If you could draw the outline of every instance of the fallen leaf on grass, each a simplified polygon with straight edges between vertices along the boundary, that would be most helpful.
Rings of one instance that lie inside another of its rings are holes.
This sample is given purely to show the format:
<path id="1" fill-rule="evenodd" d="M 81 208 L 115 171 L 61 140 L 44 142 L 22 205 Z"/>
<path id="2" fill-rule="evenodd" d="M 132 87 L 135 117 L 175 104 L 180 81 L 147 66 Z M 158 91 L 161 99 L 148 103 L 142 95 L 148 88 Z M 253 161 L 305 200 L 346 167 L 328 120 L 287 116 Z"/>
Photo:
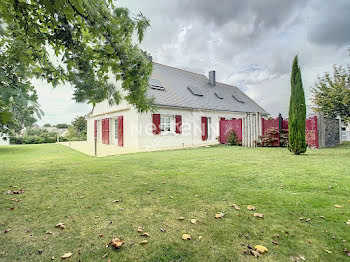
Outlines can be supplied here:
<path id="1" fill-rule="evenodd" d="M 333 206 L 337 208 L 341 208 L 343 207 L 337 204 Z"/>
<path id="2" fill-rule="evenodd" d="M 254 213 L 254 217 L 263 218 L 264 218 L 264 214 L 258 213 Z"/>
<path id="3" fill-rule="evenodd" d="M 137 232 L 141 233 L 142 231 L 143 233 L 143 227 L 138 227 Z"/>
<path id="4" fill-rule="evenodd" d="M 223 218 L 226 214 L 226 212 L 219 212 L 221 213 L 217 213 L 215 216 L 216 219 Z"/>
<path id="5" fill-rule="evenodd" d="M 56 226 L 56 228 L 65 229 L 66 227 L 64 223 L 58 223 Z"/>
<path id="6" fill-rule="evenodd" d="M 274 245 L 278 245 L 278 241 L 277 240 L 273 240 L 272 242 Z"/>
<path id="7" fill-rule="evenodd" d="M 332 254 L 333 252 L 326 249 L 323 251 L 326 251 L 328 254 Z"/>
<path id="8" fill-rule="evenodd" d="M 251 205 L 248 205 L 247 208 L 248 210 L 252 211 L 256 210 L 256 207 Z"/>
<path id="9" fill-rule="evenodd" d="M 117 199 L 112 201 L 113 203 L 117 203 L 122 202 L 122 199 Z"/>
<path id="10" fill-rule="evenodd" d="M 183 234 L 182 237 L 183 240 L 191 240 L 191 236 L 188 234 Z"/>
<path id="11" fill-rule="evenodd" d="M 10 190 L 6 191 L 5 195 L 6 194 L 23 194 L 24 193 L 24 189 L 22 188 L 23 189 L 12 191 L 14 190 Z"/>
<path id="12" fill-rule="evenodd" d="M 184 220 L 186 218 L 184 217 L 178 217 L 178 220 Z"/>
<path id="13" fill-rule="evenodd" d="M 47 234 L 51 235 L 53 233 L 50 231 L 46 231 L 46 235 Z"/>
<path id="14" fill-rule="evenodd" d="M 99 237 L 103 237 L 105 235 L 103 234 L 99 234 Z"/>
<path id="15" fill-rule="evenodd" d="M 167 231 L 166 229 L 162 228 L 160 228 L 160 231 L 164 233 L 168 232 Z"/>
<path id="16" fill-rule="evenodd" d="M 256 257 L 259 257 L 260 255 L 260 253 L 256 251 L 252 250 L 248 251 L 250 252 L 250 254 Z"/>
<path id="17" fill-rule="evenodd" d="M 68 253 L 66 253 L 61 256 L 61 259 L 66 259 L 72 256 L 72 253 L 70 252 Z"/>
<path id="18" fill-rule="evenodd" d="M 140 245 L 144 245 L 148 244 L 148 241 L 146 240 L 144 240 L 140 242 Z"/>
<path id="19" fill-rule="evenodd" d="M 260 245 L 256 245 L 255 248 L 255 250 L 262 254 L 265 254 L 263 253 L 268 252 L 268 249 L 264 246 Z"/>
<path id="20" fill-rule="evenodd" d="M 350 226 L 350 221 L 349 219 L 346 223 L 345 221 L 346 224 Z"/>
<path id="21" fill-rule="evenodd" d="M 199 236 L 198 239 L 199 241 L 202 240 L 202 236 Z"/>
<path id="22" fill-rule="evenodd" d="M 141 234 L 141 236 L 148 237 L 150 237 L 149 233 L 145 233 Z"/>
<path id="23" fill-rule="evenodd" d="M 346 249 L 343 250 L 343 251 L 346 255 L 350 257 L 350 251 Z"/>
<path id="24" fill-rule="evenodd" d="M 7 229 L 5 229 L 4 233 L 8 233 L 9 232 L 13 229 L 9 228 Z"/>
<path id="25" fill-rule="evenodd" d="M 231 204 L 230 207 L 232 207 L 237 210 L 241 210 L 241 209 L 238 205 L 234 204 Z"/>
<path id="26" fill-rule="evenodd" d="M 189 221 L 193 224 L 196 224 L 197 223 L 197 219 L 192 219 Z"/>
<path id="27" fill-rule="evenodd" d="M 120 238 L 116 238 L 112 239 L 106 246 L 109 247 L 109 245 L 111 245 L 116 248 L 119 249 L 124 243 L 124 241 L 119 239 Z"/>

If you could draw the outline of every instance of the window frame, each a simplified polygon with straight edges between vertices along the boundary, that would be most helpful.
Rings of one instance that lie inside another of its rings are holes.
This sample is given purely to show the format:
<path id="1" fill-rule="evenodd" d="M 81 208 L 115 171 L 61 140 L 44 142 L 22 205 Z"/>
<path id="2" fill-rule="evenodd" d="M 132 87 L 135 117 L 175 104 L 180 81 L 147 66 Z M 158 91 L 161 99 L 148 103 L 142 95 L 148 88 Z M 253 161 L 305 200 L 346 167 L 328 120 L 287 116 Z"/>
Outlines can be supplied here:
<path id="1" fill-rule="evenodd" d="M 160 126 L 161 134 L 171 134 L 175 133 L 174 115 L 165 114 L 161 114 L 160 117 Z M 168 119 L 169 119 L 169 122 L 166 122 L 163 120 Z M 165 130 L 165 129 L 169 129 L 170 130 Z M 166 123 L 166 127 L 165 125 Z"/>

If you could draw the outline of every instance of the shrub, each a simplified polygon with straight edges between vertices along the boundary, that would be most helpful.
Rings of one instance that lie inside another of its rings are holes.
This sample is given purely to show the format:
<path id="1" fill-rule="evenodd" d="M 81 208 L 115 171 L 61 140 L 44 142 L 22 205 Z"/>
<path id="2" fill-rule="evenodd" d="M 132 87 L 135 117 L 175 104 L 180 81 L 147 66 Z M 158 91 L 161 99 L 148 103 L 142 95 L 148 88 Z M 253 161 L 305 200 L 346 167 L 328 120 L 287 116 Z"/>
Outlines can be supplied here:
<path id="1" fill-rule="evenodd" d="M 234 145 L 238 145 L 237 136 L 234 130 L 231 130 L 227 138 L 228 143 L 233 146 Z"/>

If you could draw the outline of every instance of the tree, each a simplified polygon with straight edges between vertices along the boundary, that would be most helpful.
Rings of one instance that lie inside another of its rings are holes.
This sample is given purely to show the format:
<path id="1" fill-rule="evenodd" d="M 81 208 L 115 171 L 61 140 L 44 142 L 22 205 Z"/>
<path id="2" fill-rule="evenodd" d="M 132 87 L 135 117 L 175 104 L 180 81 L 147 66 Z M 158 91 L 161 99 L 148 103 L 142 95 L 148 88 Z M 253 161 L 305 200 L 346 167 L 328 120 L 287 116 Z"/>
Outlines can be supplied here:
<path id="1" fill-rule="evenodd" d="M 295 56 L 293 63 L 292 69 L 291 80 L 291 93 L 289 109 L 289 143 L 288 147 L 290 151 L 294 153 L 295 155 L 299 155 L 306 152 L 307 144 L 306 146 L 305 133 L 306 109 L 305 99 L 300 68 L 298 64 L 298 56 Z"/>
<path id="2" fill-rule="evenodd" d="M 29 79 L 36 78 L 44 79 L 53 86 L 69 82 L 74 87 L 74 99 L 78 102 L 86 102 L 93 105 L 106 99 L 111 104 L 117 104 L 123 99 L 133 105 L 141 112 L 152 109 L 152 100 L 146 97 L 148 82 L 152 69 L 152 64 L 147 57 L 147 53 L 140 49 L 137 44 L 133 43 L 132 36 L 136 35 L 140 43 L 143 39 L 144 33 L 149 24 L 149 20 L 140 13 L 136 16 L 129 13 L 128 9 L 115 6 L 112 0 L 96 0 L 92 1 L 80 0 L 39 0 L 33 1 L 1 0 L 0 5 L 0 131 L 17 128 L 33 121 L 35 113 L 39 118 L 42 113 L 39 109 L 35 88 L 30 84 Z M 112 80 L 123 80 L 121 86 L 123 93 L 114 85 Z"/>
<path id="3" fill-rule="evenodd" d="M 51 127 L 51 124 L 47 123 L 42 126 L 44 127 Z"/>
<path id="4" fill-rule="evenodd" d="M 343 122 L 348 123 L 350 122 L 350 65 L 345 69 L 345 67 L 333 65 L 333 75 L 326 73 L 318 78 L 318 80 L 315 84 L 315 86 L 312 90 L 313 96 L 312 101 L 316 106 L 312 109 L 315 111 L 322 111 L 325 116 L 333 118 L 340 116 Z"/>
<path id="5" fill-rule="evenodd" d="M 87 130 L 87 122 L 86 118 L 82 116 L 78 116 L 72 121 L 71 126 L 68 127 L 68 131 L 67 138 L 72 141 L 77 140 L 86 140 Z"/>
<path id="6" fill-rule="evenodd" d="M 78 132 L 85 132 L 86 134 L 87 128 L 87 122 L 86 118 L 82 116 L 79 116 L 75 118 L 72 122 L 72 127 Z"/>
<path id="7" fill-rule="evenodd" d="M 62 123 L 61 124 L 57 124 L 56 127 L 57 128 L 68 128 L 68 124 Z"/>

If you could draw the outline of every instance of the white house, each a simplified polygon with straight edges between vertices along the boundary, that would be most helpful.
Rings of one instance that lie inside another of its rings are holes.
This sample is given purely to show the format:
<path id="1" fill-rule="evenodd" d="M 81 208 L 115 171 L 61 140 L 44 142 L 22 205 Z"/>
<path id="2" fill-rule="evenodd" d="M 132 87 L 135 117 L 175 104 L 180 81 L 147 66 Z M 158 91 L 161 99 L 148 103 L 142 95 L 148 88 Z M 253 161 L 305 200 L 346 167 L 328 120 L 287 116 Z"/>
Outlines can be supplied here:
<path id="1" fill-rule="evenodd" d="M 153 97 L 157 108 L 157 112 L 140 113 L 132 106 L 123 101 L 120 105 L 109 106 L 107 101 L 97 104 L 87 118 L 87 140 L 91 142 L 96 138 L 98 143 L 106 144 L 112 147 L 124 147 L 139 150 L 187 147 L 192 146 L 214 144 L 218 143 L 219 129 L 219 121 L 223 118 L 227 119 L 240 118 L 247 120 L 242 123 L 254 122 L 253 118 L 246 117 L 251 113 L 261 117 L 269 114 L 237 87 L 215 82 L 215 71 L 209 72 L 209 80 L 206 76 L 153 62 L 153 71 L 150 81 L 148 96 Z M 247 128 L 243 128 L 243 136 L 248 136 L 248 132 L 254 133 L 256 138 L 259 132 L 247 131 Z M 256 129 L 260 126 L 257 119 Z"/>

